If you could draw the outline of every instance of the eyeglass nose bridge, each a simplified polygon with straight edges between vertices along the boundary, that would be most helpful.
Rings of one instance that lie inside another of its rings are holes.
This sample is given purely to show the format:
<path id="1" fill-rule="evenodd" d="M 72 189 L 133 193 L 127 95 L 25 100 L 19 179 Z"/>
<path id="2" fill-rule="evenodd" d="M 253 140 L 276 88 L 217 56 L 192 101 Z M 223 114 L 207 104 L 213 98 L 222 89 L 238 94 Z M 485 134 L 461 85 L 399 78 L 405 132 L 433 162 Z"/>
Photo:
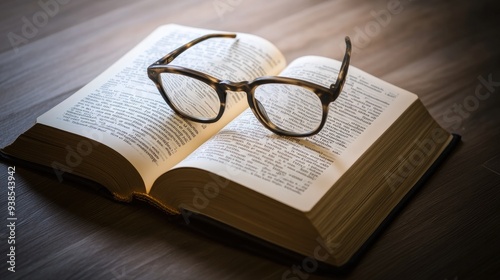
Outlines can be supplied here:
<path id="1" fill-rule="evenodd" d="M 233 82 L 228 80 L 222 80 L 217 83 L 213 85 L 218 93 L 220 99 L 221 105 L 221 110 L 217 119 L 218 120 L 224 111 L 226 106 L 227 91 L 240 92 L 244 92 L 248 95 L 250 89 L 248 81 L 237 82 Z"/>
<path id="2" fill-rule="evenodd" d="M 248 81 L 237 82 L 233 82 L 228 80 L 224 80 L 219 83 L 219 85 L 222 90 L 236 91 L 240 91 L 249 92 L 249 85 Z"/>

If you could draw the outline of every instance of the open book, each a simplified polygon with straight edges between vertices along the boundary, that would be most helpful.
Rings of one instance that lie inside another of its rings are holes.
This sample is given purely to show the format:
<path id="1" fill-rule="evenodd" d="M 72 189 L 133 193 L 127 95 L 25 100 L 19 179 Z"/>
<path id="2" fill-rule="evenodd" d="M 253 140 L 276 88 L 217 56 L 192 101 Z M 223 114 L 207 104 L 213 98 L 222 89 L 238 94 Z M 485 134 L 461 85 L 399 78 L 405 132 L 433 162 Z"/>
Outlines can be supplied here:
<path id="1" fill-rule="evenodd" d="M 195 123 L 179 117 L 169 108 L 145 72 L 149 65 L 175 48 L 212 31 L 175 25 L 166 25 L 160 27 L 102 74 L 70 97 L 38 118 L 35 125 L 2 150 L 3 155 L 51 168 L 59 179 L 71 174 L 91 180 L 107 188 L 117 200 L 129 201 L 135 198 L 145 199 L 171 214 L 196 213 L 275 245 L 334 266 L 342 266 L 351 259 L 421 179 L 454 143 L 454 136 L 443 130 L 430 116 L 416 95 L 381 80 L 351 66 L 343 91 L 335 102 L 331 104 L 327 124 L 317 135 L 305 138 L 293 138 L 277 136 L 262 126 L 248 108 L 244 93 L 230 92 L 226 111 L 221 120 L 212 124 Z M 284 56 L 269 42 L 253 35 L 238 33 L 237 39 L 215 38 L 196 45 L 174 60 L 172 64 L 189 67 L 216 77 L 233 81 L 250 81 L 260 76 L 279 75 L 307 80 L 327 87 L 335 82 L 341 62 L 332 59 L 314 56 L 301 57 L 287 65 Z"/>

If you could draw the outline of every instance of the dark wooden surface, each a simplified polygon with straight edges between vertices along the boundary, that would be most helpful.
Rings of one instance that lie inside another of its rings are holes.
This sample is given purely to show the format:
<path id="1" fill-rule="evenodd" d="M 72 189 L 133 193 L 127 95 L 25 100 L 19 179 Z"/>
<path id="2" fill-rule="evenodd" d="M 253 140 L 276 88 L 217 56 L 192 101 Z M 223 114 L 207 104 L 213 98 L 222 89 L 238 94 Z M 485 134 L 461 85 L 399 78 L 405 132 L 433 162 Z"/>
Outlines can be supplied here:
<path id="1" fill-rule="evenodd" d="M 44 23 L 44 9 L 34 0 L 0 2 L 0 146 L 4 146 L 33 124 L 38 116 L 89 82 L 159 25 L 173 23 L 223 30 L 247 32 L 262 36 L 276 44 L 290 61 L 297 57 L 310 54 L 341 58 L 343 51 L 342 37 L 350 34 L 355 48 L 352 58 L 353 65 L 417 94 L 434 117 L 446 128 L 463 136 L 461 145 L 399 215 L 345 279 L 498 279 L 500 272 L 500 84 L 491 85 L 489 94 L 479 77 L 500 82 L 500 6 L 493 1 L 401 1 L 394 14 L 390 0 L 372 1 L 262 1 L 238 0 L 190 1 L 134 1 L 130 0 L 76 1 L 51 7 L 54 12 Z M 0 226 L 0 279 L 280 279 L 294 264 L 282 264 L 192 232 L 170 221 L 161 213 L 144 205 L 116 203 L 74 183 L 57 181 L 55 177 L 16 166 L 16 273 L 8 272 L 6 261 L 8 228 Z M 0 221 L 7 225 L 7 163 L 2 161 L 0 171 Z M 16 52 L 9 38 L 13 33 L 24 38 Z M 34 23 L 33 15 L 41 26 L 36 30 L 23 28 L 27 21 Z M 325 275 L 295 275 L 296 279 L 323 279 Z M 387 15 L 377 22 L 374 14 Z M 475 94 L 479 86 L 480 90 L 481 101 Z"/>

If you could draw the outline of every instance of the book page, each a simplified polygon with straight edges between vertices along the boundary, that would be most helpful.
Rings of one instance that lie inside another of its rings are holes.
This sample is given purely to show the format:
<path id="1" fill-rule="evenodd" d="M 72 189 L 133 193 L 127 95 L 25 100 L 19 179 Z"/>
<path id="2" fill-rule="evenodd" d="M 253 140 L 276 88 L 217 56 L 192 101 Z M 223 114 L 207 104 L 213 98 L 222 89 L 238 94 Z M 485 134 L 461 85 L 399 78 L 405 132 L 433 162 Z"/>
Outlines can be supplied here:
<path id="1" fill-rule="evenodd" d="M 174 113 L 163 99 L 155 85 L 147 75 L 147 67 L 174 49 L 204 34 L 216 32 L 208 30 L 192 28 L 175 25 L 167 25 L 159 28 L 102 74 L 90 83 L 66 100 L 38 118 L 38 123 L 55 127 L 70 132 L 94 139 L 114 149 L 132 163 L 144 180 L 147 193 L 156 178 L 168 170 L 245 109 L 248 105 L 244 93 L 229 93 L 225 113 L 221 120 L 213 124 L 201 124 L 185 120 Z M 212 38 L 194 46 L 176 58 L 171 64 L 191 68 L 223 80 L 240 81 L 251 80 L 259 76 L 276 74 L 284 68 L 285 60 L 282 54 L 270 43 L 256 36 L 238 33 L 237 38 Z M 193 89 L 186 84 L 187 91 Z"/>
<path id="2" fill-rule="evenodd" d="M 417 98 L 414 94 L 389 84 L 362 71 L 350 66 L 345 86 L 337 100 L 330 104 L 328 118 L 324 128 L 315 136 L 304 138 L 283 137 L 274 134 L 262 126 L 249 109 L 232 122 L 177 166 L 194 167 L 204 169 L 229 179 L 299 210 L 306 212 L 310 210 L 328 190 L 351 166 Z M 308 80 L 327 87 L 335 82 L 341 63 L 330 59 L 310 56 L 297 59 L 286 68 L 280 75 Z"/>

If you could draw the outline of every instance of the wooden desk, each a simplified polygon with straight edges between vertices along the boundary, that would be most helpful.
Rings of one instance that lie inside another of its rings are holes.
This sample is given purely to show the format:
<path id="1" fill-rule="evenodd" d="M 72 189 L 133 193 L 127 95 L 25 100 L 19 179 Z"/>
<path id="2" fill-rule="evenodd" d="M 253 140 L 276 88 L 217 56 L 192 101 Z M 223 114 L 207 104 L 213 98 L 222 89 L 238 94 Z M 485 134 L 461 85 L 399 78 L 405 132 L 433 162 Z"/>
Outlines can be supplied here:
<path id="1" fill-rule="evenodd" d="M 1 38 L 0 43 L 0 146 L 4 147 L 35 122 L 36 117 L 66 98 L 99 74 L 159 25 L 173 23 L 222 30 L 247 32 L 262 36 L 275 43 L 290 61 L 302 55 L 321 55 L 340 59 L 343 53 L 343 37 L 350 34 L 355 48 L 352 58 L 353 65 L 419 95 L 430 112 L 443 126 L 464 136 L 461 145 L 370 249 L 347 278 L 364 279 L 497 279 L 500 274 L 500 125 L 500 44 L 499 5 L 493 1 L 418 1 L 405 0 L 351 1 L 272 1 L 258 0 L 164 1 L 148 0 L 60 1 L 70 3 L 60 4 L 54 0 L 42 0 L 45 6 L 34 0 L 2 1 L 0 5 Z M 71 182 L 59 183 L 54 177 L 16 166 L 16 273 L 8 273 L 6 263 L 8 229 L 1 226 L 0 279 L 28 278 L 35 279 L 278 279 L 294 264 L 282 264 L 221 243 L 173 224 L 159 211 L 137 204 L 127 205 L 114 202 Z M 1 162 L 0 177 L 1 197 L 0 218 L 6 224 L 7 208 L 7 163 Z M 308 279 L 321 279 L 325 276 L 311 275 Z M 486 88 L 484 80 L 494 81 Z"/>

